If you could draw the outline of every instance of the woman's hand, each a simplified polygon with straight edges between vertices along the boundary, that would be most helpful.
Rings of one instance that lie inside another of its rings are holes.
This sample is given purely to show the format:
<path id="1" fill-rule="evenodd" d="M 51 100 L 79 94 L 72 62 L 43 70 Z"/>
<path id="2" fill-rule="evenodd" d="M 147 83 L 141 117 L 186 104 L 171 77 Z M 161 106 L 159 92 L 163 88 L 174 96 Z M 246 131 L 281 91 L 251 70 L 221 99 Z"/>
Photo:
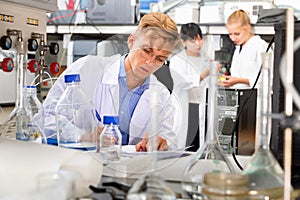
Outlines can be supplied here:
<path id="1" fill-rule="evenodd" d="M 226 87 L 230 87 L 237 84 L 243 84 L 250 85 L 249 80 L 249 79 L 244 78 L 236 77 L 225 75 L 224 74 L 225 80 L 220 84 Z"/>
<path id="2" fill-rule="evenodd" d="M 238 83 L 238 78 L 236 77 L 229 76 L 227 75 L 222 76 L 224 77 L 224 79 L 221 84 L 226 87 L 230 87 Z"/>

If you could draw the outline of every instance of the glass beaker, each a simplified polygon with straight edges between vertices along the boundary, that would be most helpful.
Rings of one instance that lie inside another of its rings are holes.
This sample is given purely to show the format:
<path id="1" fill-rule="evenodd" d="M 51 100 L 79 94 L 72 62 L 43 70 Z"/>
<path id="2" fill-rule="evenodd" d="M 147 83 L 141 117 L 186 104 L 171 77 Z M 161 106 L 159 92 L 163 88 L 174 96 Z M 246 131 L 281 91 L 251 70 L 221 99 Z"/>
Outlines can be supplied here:
<path id="1" fill-rule="evenodd" d="M 259 143 L 255 152 L 252 158 L 243 171 L 242 174 L 248 175 L 249 179 L 249 184 L 250 194 L 261 194 L 267 196 L 272 199 L 280 198 L 283 194 L 283 187 L 284 183 L 283 176 L 283 171 L 277 160 L 275 158 L 269 148 L 269 139 L 271 131 L 270 127 L 271 119 L 271 80 L 271 75 L 270 66 L 272 66 L 272 53 L 263 53 L 263 62 L 261 74 L 261 79 L 259 91 L 258 95 L 260 99 L 259 111 L 260 115 L 260 120 L 258 120 L 260 123 L 259 128 L 260 130 L 258 134 L 259 139 L 258 141 Z"/>
<path id="2" fill-rule="evenodd" d="M 217 94 L 218 92 L 217 87 L 218 67 L 218 63 L 212 61 L 211 63 L 209 81 L 208 106 L 208 118 L 206 140 L 203 146 L 199 148 L 185 169 L 184 176 L 182 183 L 183 190 L 192 198 L 197 199 L 202 199 L 201 193 L 204 175 L 209 172 L 227 172 L 229 173 L 234 171 L 229 161 L 226 156 L 221 149 L 217 137 L 218 126 L 217 123 L 218 122 L 217 115 Z"/>

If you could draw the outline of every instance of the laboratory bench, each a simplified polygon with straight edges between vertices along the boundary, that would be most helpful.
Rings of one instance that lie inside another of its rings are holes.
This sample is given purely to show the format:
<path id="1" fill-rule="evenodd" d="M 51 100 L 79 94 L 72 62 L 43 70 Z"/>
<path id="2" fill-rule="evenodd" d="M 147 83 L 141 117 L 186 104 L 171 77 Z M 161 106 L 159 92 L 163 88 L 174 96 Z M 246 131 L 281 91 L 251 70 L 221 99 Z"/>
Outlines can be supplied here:
<path id="1" fill-rule="evenodd" d="M 87 152 L 63 148 L 59 148 L 55 146 L 15 140 L 6 138 L 2 136 L 0 139 L 0 170 L 1 178 L 0 197 L 7 197 L 19 195 L 31 197 L 36 194 L 37 177 L 43 174 L 64 171 L 75 172 L 67 174 L 67 180 L 76 180 L 76 194 L 81 197 L 97 199 L 104 199 L 103 196 L 107 195 L 107 191 L 117 194 L 124 195 L 124 188 L 127 189 L 138 179 L 142 176 L 150 172 L 148 163 L 151 158 L 146 152 L 144 155 L 135 156 L 128 154 L 118 162 L 107 164 L 103 164 L 103 160 L 99 159 L 100 154 L 93 152 Z M 163 155 L 163 157 L 158 156 L 157 166 L 155 171 L 180 198 L 188 198 L 182 191 L 181 184 L 184 170 L 191 157 L 192 152 L 184 152 L 184 156 L 173 156 L 176 154 Z M 241 157 L 241 161 L 242 165 L 249 160 L 249 156 L 245 157 Z M 121 190 L 117 188 L 112 189 L 117 183 L 122 186 Z M 165 157 L 170 155 L 170 159 Z M 107 186 L 111 189 L 106 190 Z M 91 186 L 93 190 L 88 187 Z"/>
<path id="2" fill-rule="evenodd" d="M 72 188 L 76 188 L 75 192 L 77 199 L 86 200 L 90 199 L 97 200 L 125 199 L 128 192 L 132 185 L 144 175 L 153 173 L 153 168 L 148 166 L 153 160 L 146 151 L 140 155 L 134 156 L 134 152 L 129 153 L 125 152 L 120 161 L 111 163 L 105 163 L 99 158 L 99 154 L 95 152 L 88 152 L 56 147 L 56 146 L 20 141 L 0 137 L 0 173 L 1 177 L 0 198 L 20 197 L 24 200 L 31 200 L 42 192 L 36 190 L 38 181 L 41 174 L 56 174 L 61 172 L 68 181 Z M 183 191 L 181 181 L 182 183 L 184 171 L 187 165 L 193 157 L 194 152 L 184 152 L 176 155 L 171 153 L 165 152 L 161 156 L 158 151 L 158 159 L 155 174 L 158 175 L 175 194 L 178 200 L 190 199 L 191 198 Z M 243 167 L 249 162 L 252 156 L 245 156 L 237 155 L 237 158 Z M 234 163 L 232 157 L 228 155 L 229 160 L 232 164 L 237 172 L 239 170 Z M 50 189 L 51 195 L 58 195 Z M 299 190 L 296 190 L 298 196 Z M 58 186 L 62 186 L 59 182 Z M 48 196 L 49 191 L 46 190 Z"/>
<path id="3" fill-rule="evenodd" d="M 93 192 L 87 196 L 94 199 L 107 199 L 107 200 L 115 198 L 116 199 L 124 199 L 126 196 L 128 191 L 135 182 L 139 179 L 146 175 L 150 173 L 151 174 L 149 166 L 147 166 L 149 158 L 134 158 L 132 162 L 127 163 L 128 166 L 133 167 L 132 163 L 138 164 L 140 166 L 138 170 L 135 166 L 133 169 L 137 169 L 137 171 L 133 173 L 116 173 L 112 171 L 112 166 L 104 166 L 103 170 L 103 174 L 100 183 L 96 186 L 92 186 L 91 188 Z M 159 160 L 157 164 L 157 170 L 155 170 L 155 174 L 161 179 L 163 180 L 167 187 L 168 187 L 175 193 L 177 200 L 192 199 L 187 193 L 183 191 L 181 182 L 182 182 L 184 171 L 187 164 L 192 158 L 192 155 L 188 156 L 184 156 L 179 158 L 174 158 Z M 250 159 L 250 156 L 244 156 L 240 157 L 238 156 L 243 165 Z M 230 160 L 232 163 L 233 161 L 231 158 Z M 190 154 L 194 154 L 191 151 Z"/>

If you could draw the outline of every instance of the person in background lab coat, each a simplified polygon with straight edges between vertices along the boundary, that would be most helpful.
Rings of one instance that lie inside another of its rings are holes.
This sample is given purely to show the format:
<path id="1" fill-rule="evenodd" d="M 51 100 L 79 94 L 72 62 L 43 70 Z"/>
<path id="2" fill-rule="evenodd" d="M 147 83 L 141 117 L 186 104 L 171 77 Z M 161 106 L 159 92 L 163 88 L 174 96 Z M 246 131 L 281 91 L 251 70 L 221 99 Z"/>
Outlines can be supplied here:
<path id="1" fill-rule="evenodd" d="M 251 32 L 251 28 L 250 18 L 244 10 L 237 10 L 230 15 L 227 20 L 226 27 L 228 31 L 230 39 L 235 43 L 236 47 L 233 56 L 230 70 L 231 76 L 226 76 L 225 74 L 225 79 L 222 84 L 226 87 L 237 88 L 259 88 L 261 84 L 261 79 L 257 76 L 259 76 L 259 72 L 263 62 L 262 53 L 266 52 L 268 47 L 268 43 L 259 36 L 255 35 Z M 260 125 L 261 107 L 260 101 L 262 97 L 262 94 L 260 94 L 260 90 L 257 91 L 256 116 L 256 132 L 258 133 L 261 129 Z M 272 67 L 270 72 L 271 84 L 272 86 L 272 80 L 273 72 Z M 272 105 L 271 98 L 269 101 L 269 108 L 271 111 Z M 270 139 L 271 130 L 271 126 L 269 126 L 269 137 Z M 256 141 L 258 141 L 260 137 L 256 137 Z M 271 124 L 271 118 L 269 122 Z"/>
<path id="2" fill-rule="evenodd" d="M 177 149 L 177 143 L 176 136 L 172 129 L 174 122 L 174 107 L 172 104 L 169 91 L 151 74 L 163 65 L 173 50 L 175 51 L 180 45 L 176 23 L 166 14 L 153 12 L 143 16 L 137 28 L 136 32 L 128 37 L 128 46 L 130 50 L 128 54 L 124 55 L 115 55 L 110 57 L 94 56 L 89 55 L 77 60 L 68 67 L 59 78 L 50 90 L 44 103 L 45 113 L 47 113 L 45 127 L 47 136 L 52 135 L 56 133 L 55 124 L 52 120 L 55 107 L 61 95 L 64 91 L 66 87 L 63 78 L 65 74 L 79 73 L 81 78 L 81 87 L 94 103 L 95 109 L 99 114 L 102 120 L 104 115 L 119 115 L 119 125 L 125 144 L 136 144 L 136 151 L 147 151 L 147 136 L 150 126 L 149 122 L 150 118 L 150 92 L 149 88 L 154 88 L 158 95 L 159 128 L 158 139 L 158 150 Z M 102 129 L 102 124 L 99 123 L 99 133 Z"/>
<path id="3" fill-rule="evenodd" d="M 205 131 L 205 95 L 208 82 L 204 79 L 208 76 L 210 59 L 209 57 L 202 47 L 203 45 L 203 39 L 202 32 L 198 24 L 192 23 L 188 23 L 183 25 L 182 25 L 180 33 L 182 42 L 184 49 L 179 53 L 170 59 L 170 72 L 174 83 L 172 95 L 178 96 L 182 109 L 181 124 L 178 137 L 178 144 L 179 148 L 184 148 L 182 147 L 193 145 L 189 150 L 193 151 L 198 149 L 199 145 L 199 132 L 204 133 Z M 204 134 L 203 134 L 200 141 L 204 142 Z M 201 124 L 199 127 L 199 118 L 200 117 Z"/>
<path id="4" fill-rule="evenodd" d="M 237 10 L 230 15 L 227 20 L 226 27 L 230 38 L 236 46 L 233 56 L 230 70 L 231 76 L 224 75 L 226 80 L 223 81 L 222 85 L 226 87 L 243 88 L 249 88 L 253 87 L 259 72 L 260 68 L 262 64 L 262 58 L 261 53 L 265 52 L 268 46 L 267 42 L 263 40 L 260 36 L 254 35 L 251 31 L 252 25 L 251 27 L 250 19 L 246 12 L 242 10 Z"/>

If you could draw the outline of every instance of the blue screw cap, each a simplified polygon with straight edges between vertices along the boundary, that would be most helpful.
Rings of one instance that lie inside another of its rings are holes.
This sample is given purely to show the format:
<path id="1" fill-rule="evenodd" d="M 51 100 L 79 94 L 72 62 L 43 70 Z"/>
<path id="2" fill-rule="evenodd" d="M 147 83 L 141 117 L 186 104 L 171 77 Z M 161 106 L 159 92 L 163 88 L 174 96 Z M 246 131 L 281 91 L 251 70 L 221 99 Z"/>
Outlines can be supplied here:
<path id="1" fill-rule="evenodd" d="M 80 82 L 80 74 L 68 74 L 70 75 L 66 75 L 64 76 L 65 80 L 65 83 L 78 82 Z"/>
<path id="2" fill-rule="evenodd" d="M 28 85 L 24 87 L 28 88 L 36 88 L 36 86 L 34 85 Z"/>
<path id="3" fill-rule="evenodd" d="M 117 125 L 119 122 L 119 117 L 117 116 L 104 116 L 103 124 L 112 124 Z"/>

